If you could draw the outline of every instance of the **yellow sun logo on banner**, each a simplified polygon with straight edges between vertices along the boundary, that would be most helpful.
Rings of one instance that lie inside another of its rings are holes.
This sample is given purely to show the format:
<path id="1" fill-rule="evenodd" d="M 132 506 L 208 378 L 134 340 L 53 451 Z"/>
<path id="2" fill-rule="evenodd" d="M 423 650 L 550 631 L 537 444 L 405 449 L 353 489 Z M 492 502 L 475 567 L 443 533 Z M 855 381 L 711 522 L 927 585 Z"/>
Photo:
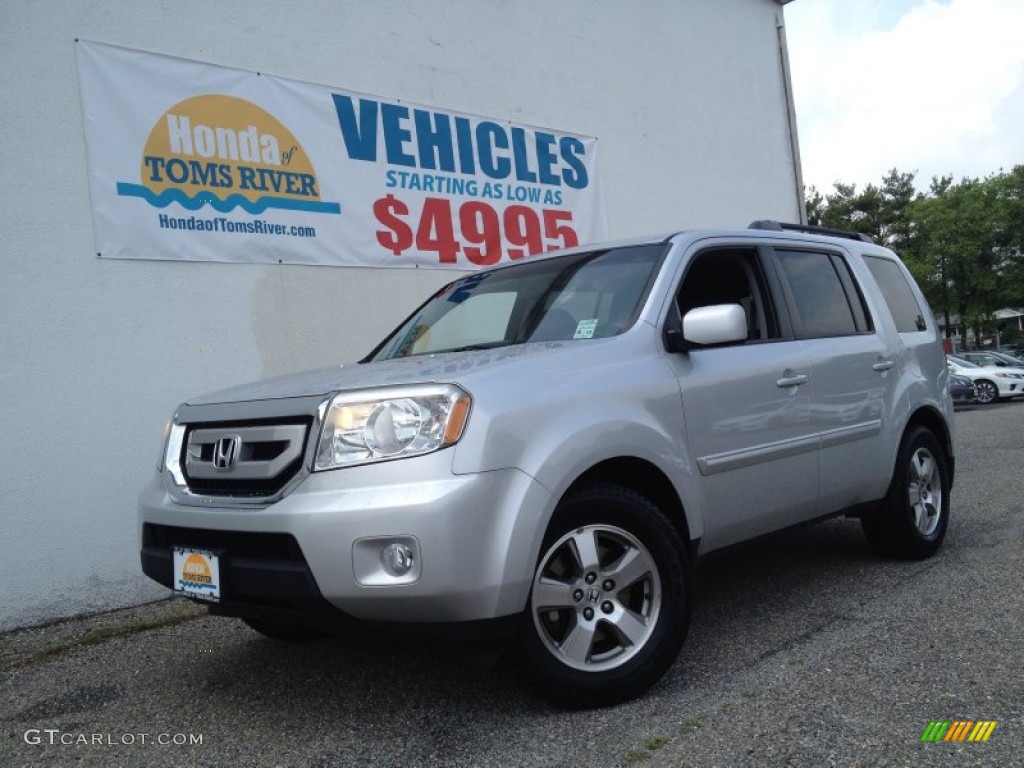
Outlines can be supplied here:
<path id="1" fill-rule="evenodd" d="M 308 155 L 291 131 L 267 111 L 244 99 L 223 95 L 201 95 L 179 102 L 165 112 L 151 130 L 144 148 L 140 169 L 141 184 L 118 182 L 117 191 L 120 196 L 141 197 L 155 207 L 164 208 L 174 202 L 193 212 L 207 205 L 223 213 L 239 207 L 251 214 L 261 214 L 270 208 L 325 213 L 340 213 L 340 204 L 321 200 L 317 176 Z"/>

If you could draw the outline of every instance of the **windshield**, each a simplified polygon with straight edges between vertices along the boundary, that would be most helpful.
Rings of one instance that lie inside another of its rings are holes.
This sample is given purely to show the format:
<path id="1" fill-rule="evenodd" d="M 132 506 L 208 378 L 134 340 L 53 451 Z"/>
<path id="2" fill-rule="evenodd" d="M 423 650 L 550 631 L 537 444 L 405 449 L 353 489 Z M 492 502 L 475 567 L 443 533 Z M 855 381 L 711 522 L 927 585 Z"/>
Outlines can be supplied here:
<path id="1" fill-rule="evenodd" d="M 1024 360 L 1005 353 L 995 352 L 997 353 L 992 353 L 995 357 L 1002 360 L 1012 367 L 1024 367 Z"/>
<path id="2" fill-rule="evenodd" d="M 956 365 L 963 368 L 978 368 L 981 367 L 969 361 L 953 356 L 949 356 L 948 359 Z"/>
<path id="3" fill-rule="evenodd" d="M 578 340 L 614 336 L 628 329 L 636 319 L 667 244 L 624 247 L 538 260 L 471 275 L 446 285 L 414 313 L 369 356 L 368 360 L 382 360 L 425 354 L 497 347 L 529 342 Z"/>

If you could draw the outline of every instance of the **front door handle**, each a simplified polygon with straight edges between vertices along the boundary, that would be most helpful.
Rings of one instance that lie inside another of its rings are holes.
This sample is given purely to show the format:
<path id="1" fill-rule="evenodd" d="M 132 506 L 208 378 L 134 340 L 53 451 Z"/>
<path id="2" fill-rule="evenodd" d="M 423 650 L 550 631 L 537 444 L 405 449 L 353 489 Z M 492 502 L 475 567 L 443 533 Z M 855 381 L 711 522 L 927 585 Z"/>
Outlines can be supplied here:
<path id="1" fill-rule="evenodd" d="M 805 374 L 797 374 L 791 370 L 787 370 L 783 372 L 783 377 L 777 380 L 777 386 L 781 388 L 788 388 L 798 386 L 804 384 L 809 380 L 809 376 Z"/>
<path id="2" fill-rule="evenodd" d="M 872 365 L 872 369 L 877 372 L 884 372 L 889 370 L 893 368 L 895 364 L 893 360 L 881 360 Z"/>

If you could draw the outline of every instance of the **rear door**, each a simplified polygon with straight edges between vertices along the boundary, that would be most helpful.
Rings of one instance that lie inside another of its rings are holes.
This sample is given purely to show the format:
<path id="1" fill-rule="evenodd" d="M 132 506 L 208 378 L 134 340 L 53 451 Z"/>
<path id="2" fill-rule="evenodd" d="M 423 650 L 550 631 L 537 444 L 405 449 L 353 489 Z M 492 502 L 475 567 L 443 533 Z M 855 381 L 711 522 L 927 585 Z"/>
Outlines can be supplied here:
<path id="1" fill-rule="evenodd" d="M 900 344 L 896 335 L 879 326 L 869 310 L 845 252 L 817 247 L 775 247 L 772 252 L 789 306 L 795 335 L 802 340 L 809 356 L 814 400 L 814 423 L 821 437 L 819 479 L 820 515 L 875 499 L 884 493 L 888 472 L 884 468 L 890 457 L 886 448 L 884 423 L 892 412 L 893 382 L 898 381 Z"/>

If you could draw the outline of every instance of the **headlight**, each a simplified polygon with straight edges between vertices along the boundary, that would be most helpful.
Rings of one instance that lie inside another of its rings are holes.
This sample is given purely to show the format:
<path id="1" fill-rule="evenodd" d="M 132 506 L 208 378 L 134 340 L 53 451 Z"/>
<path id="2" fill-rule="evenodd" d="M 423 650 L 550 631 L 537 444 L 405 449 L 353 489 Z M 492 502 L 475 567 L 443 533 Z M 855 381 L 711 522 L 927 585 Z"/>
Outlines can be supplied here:
<path id="1" fill-rule="evenodd" d="M 324 470 L 365 463 L 430 453 L 453 444 L 461 438 L 471 408 L 471 396 L 456 385 L 441 384 L 437 385 L 419 385 L 355 392 L 343 392 L 333 397 L 324 417 L 316 455 L 315 470 Z"/>

